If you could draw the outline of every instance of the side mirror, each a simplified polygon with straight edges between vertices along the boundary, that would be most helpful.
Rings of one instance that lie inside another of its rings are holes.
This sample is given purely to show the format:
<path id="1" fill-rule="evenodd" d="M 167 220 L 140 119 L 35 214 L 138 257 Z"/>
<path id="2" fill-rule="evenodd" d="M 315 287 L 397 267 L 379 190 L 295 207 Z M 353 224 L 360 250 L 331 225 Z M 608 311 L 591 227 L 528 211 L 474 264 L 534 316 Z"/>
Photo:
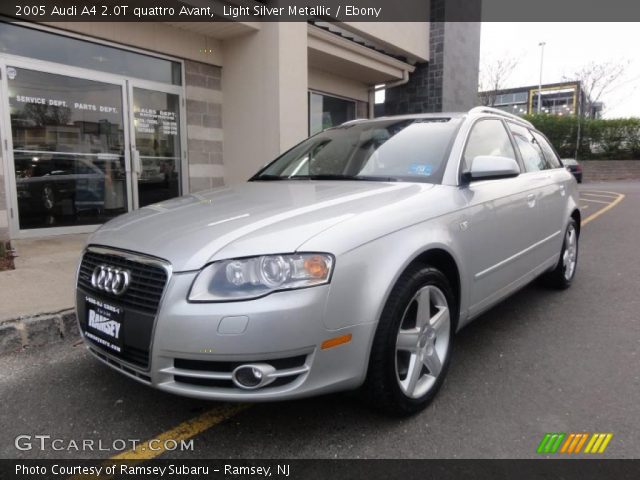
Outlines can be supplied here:
<path id="1" fill-rule="evenodd" d="M 521 172 L 518 163 L 513 159 L 507 157 L 487 155 L 481 155 L 474 158 L 472 162 L 470 171 L 464 174 L 469 181 L 474 180 L 480 180 L 506 178 L 518 176 Z"/>

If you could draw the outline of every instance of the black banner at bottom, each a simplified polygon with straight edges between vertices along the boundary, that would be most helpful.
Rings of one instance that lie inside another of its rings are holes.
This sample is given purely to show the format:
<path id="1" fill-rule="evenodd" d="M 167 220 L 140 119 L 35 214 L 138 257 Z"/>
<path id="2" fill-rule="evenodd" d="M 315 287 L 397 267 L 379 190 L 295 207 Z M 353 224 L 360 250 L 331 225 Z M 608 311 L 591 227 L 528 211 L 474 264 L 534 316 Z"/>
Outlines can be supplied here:
<path id="1" fill-rule="evenodd" d="M 460 479 L 479 480 L 539 480 L 543 479 L 584 480 L 635 480 L 640 478 L 640 460 L 557 460 L 553 459 L 525 460 L 245 460 L 180 460 L 158 459 L 143 461 L 83 460 L 16 460 L 2 459 L 0 463 L 0 480 L 22 480 L 111 479 L 148 480 L 166 479 L 170 480 L 215 479 L 223 480 L 238 479 L 281 479 L 328 480 L 355 479 L 380 480 L 385 479 L 456 480 Z"/>

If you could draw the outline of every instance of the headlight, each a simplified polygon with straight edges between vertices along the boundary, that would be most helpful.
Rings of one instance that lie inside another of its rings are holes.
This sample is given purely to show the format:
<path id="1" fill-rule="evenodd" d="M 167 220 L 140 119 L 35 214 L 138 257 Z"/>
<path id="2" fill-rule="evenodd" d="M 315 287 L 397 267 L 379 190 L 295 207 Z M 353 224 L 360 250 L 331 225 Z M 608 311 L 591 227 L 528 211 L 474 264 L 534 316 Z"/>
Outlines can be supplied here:
<path id="1" fill-rule="evenodd" d="M 329 282 L 333 265 L 333 255 L 318 253 L 303 253 L 305 254 L 272 255 L 219 261 L 206 266 L 197 276 L 192 286 L 188 297 L 189 301 L 200 302 L 209 302 L 253 299 L 277 291 L 301 288 L 325 284 Z"/>

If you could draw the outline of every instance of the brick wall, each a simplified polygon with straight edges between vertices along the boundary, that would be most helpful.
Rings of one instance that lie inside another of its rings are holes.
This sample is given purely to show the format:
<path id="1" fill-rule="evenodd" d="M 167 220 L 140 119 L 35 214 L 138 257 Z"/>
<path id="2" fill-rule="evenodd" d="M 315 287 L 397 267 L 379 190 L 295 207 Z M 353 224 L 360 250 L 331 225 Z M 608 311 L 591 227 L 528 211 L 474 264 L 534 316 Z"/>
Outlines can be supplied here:
<path id="1" fill-rule="evenodd" d="M 190 61 L 185 61 L 187 130 L 187 136 L 190 192 L 196 192 L 219 186 L 224 184 L 223 149 L 222 116 L 222 104 L 221 67 Z"/>
<path id="2" fill-rule="evenodd" d="M 640 180 L 640 160 L 586 160 L 580 162 L 583 168 L 583 181 L 587 182 L 625 180 Z"/>

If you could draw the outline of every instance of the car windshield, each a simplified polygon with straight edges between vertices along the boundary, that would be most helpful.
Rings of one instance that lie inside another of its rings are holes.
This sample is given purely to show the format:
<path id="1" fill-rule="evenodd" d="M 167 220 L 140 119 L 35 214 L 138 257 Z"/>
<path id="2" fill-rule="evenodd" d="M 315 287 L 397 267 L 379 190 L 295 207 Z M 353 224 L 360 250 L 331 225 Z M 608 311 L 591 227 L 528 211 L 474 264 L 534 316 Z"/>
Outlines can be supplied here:
<path id="1" fill-rule="evenodd" d="M 353 123 L 326 130 L 304 141 L 278 158 L 253 177 L 251 181 L 282 180 L 349 180 L 402 181 L 436 183 L 441 181 L 450 147 L 460 123 L 460 119 L 444 118 L 423 118 L 419 119 L 385 119 L 360 123 Z"/>

